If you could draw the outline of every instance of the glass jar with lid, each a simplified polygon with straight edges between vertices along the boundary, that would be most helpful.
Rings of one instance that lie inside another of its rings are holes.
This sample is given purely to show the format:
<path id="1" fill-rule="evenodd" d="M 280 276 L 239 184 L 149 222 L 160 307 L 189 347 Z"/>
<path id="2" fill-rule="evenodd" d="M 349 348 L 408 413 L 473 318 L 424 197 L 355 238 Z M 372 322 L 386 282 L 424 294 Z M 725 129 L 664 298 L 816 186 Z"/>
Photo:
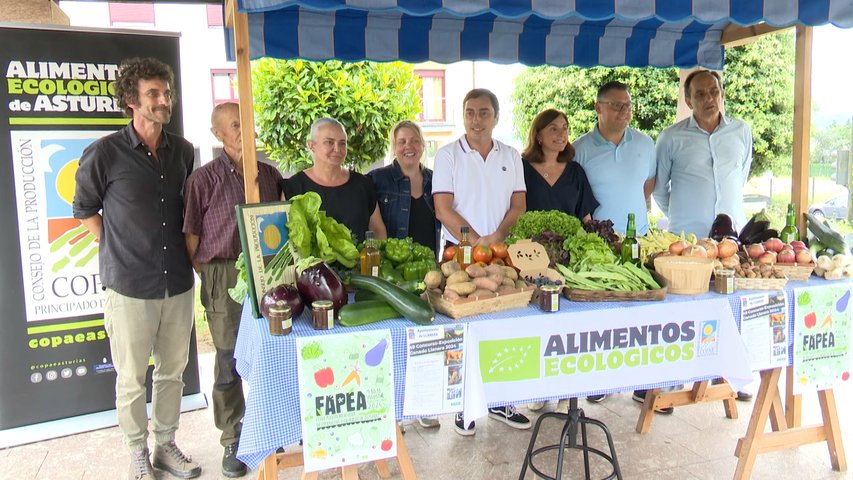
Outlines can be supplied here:
<path id="1" fill-rule="evenodd" d="M 312 303 L 312 325 L 315 330 L 329 330 L 334 328 L 334 315 L 333 302 L 329 300 L 317 300 Z"/>

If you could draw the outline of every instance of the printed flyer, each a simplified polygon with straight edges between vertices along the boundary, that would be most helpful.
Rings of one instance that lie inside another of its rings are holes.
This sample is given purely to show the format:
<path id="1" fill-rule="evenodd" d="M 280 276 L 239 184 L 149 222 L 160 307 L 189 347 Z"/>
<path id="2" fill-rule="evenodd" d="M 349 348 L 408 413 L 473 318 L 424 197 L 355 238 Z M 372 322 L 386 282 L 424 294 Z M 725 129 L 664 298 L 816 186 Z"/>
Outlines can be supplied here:
<path id="1" fill-rule="evenodd" d="M 850 371 L 851 286 L 848 282 L 837 286 L 818 288 L 803 288 L 794 290 L 795 306 L 794 340 L 793 344 L 794 376 L 795 380 L 793 388 L 795 394 L 832 388 L 843 381 L 849 381 Z"/>
<path id="2" fill-rule="evenodd" d="M 790 339 L 787 297 L 784 291 L 773 292 L 753 294 L 741 297 L 741 336 L 746 347 L 751 369 L 755 371 L 788 365 L 788 347 Z"/>
<path id="3" fill-rule="evenodd" d="M 454 324 L 407 328 L 407 356 L 405 388 L 403 411 L 405 416 L 417 416 L 436 415 L 461 411 L 463 406 L 464 364 L 464 345 L 466 324 Z"/>
<path id="4" fill-rule="evenodd" d="M 395 457 L 397 432 L 393 379 L 393 355 L 390 330 L 382 330 L 303 338 L 297 339 L 297 357 L 304 464 L 306 472 L 316 471 Z"/>

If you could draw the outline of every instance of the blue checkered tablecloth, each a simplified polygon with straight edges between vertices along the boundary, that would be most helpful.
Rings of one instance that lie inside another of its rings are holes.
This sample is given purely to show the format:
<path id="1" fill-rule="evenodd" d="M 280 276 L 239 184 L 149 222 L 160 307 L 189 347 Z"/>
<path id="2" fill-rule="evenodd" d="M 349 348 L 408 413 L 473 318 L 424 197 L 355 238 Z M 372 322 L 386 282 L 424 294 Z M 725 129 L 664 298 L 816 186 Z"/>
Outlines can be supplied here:
<path id="1" fill-rule="evenodd" d="M 301 438 L 296 360 L 296 338 L 365 330 L 390 329 L 393 344 L 396 406 L 397 415 L 402 415 L 406 364 L 406 329 L 415 325 L 405 319 L 389 320 L 359 327 L 336 327 L 332 330 L 320 331 L 312 329 L 308 310 L 293 321 L 293 331 L 289 336 L 270 336 L 266 319 L 254 319 L 247 303 L 243 310 L 235 352 L 238 373 L 250 384 L 238 453 L 238 457 L 251 468 L 255 468 L 278 447 L 293 444 Z M 643 302 L 572 302 L 561 298 L 560 312 L 548 314 L 558 316 L 566 312 L 592 312 L 605 309 L 629 310 Z M 457 320 L 438 314 L 435 324 L 468 323 L 543 314 L 534 305 L 525 308 L 469 317 Z M 813 277 L 808 283 L 789 281 L 785 289 L 788 299 L 790 332 L 793 332 L 793 288 L 826 285 L 832 283 Z M 655 388 L 675 385 L 695 379 L 675 379 L 667 383 L 627 385 L 623 388 L 592 392 L 575 392 L 583 395 L 633 390 L 637 388 Z M 668 295 L 664 303 L 690 302 L 699 299 L 719 298 L 718 294 L 709 292 L 701 295 Z M 736 323 L 740 325 L 740 296 L 758 293 L 754 291 L 739 291 L 728 298 Z M 528 401 L 547 400 L 543 398 L 532 398 Z M 789 347 L 789 365 L 793 361 Z M 790 347 L 793 335 L 789 335 Z"/>

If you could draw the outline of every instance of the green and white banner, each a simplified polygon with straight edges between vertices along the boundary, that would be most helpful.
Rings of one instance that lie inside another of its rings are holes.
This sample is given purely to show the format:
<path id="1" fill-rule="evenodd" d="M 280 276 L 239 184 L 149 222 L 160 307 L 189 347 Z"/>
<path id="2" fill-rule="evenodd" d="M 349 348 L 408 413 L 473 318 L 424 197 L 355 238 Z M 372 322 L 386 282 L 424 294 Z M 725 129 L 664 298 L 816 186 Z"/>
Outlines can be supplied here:
<path id="1" fill-rule="evenodd" d="M 395 457 L 397 449 L 393 353 L 390 330 L 373 331 L 321 336 L 297 339 L 297 356 L 304 466 L 308 472 Z"/>
<path id="2" fill-rule="evenodd" d="M 794 289 L 795 305 L 795 317 L 793 341 L 794 392 L 795 394 L 832 388 L 836 385 L 849 380 L 851 361 L 850 347 L 851 325 L 851 285 L 846 282 L 839 285 Z"/>
<path id="3" fill-rule="evenodd" d="M 668 381 L 688 382 L 699 377 L 724 376 L 738 389 L 752 380 L 746 354 L 727 299 L 716 299 L 692 302 L 664 303 L 633 308 L 566 312 L 555 315 L 534 315 L 497 321 L 469 323 L 466 349 L 465 417 L 473 419 L 485 415 L 487 403 L 510 403 L 536 398 L 577 396 L 589 392 L 630 387 L 648 387 Z"/>

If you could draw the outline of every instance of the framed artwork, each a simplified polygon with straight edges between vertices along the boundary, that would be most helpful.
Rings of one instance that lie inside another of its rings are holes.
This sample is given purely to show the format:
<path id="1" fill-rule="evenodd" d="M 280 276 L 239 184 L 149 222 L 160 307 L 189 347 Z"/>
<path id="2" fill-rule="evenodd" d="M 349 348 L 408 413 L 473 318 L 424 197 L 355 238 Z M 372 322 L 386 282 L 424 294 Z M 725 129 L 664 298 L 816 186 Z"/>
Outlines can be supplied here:
<path id="1" fill-rule="evenodd" d="M 236 206 L 238 229 L 246 266 L 248 293 L 254 317 L 258 319 L 261 315 L 259 303 L 266 291 L 283 282 L 282 273 L 271 265 L 277 254 L 287 247 L 288 231 L 286 227 L 290 202 L 271 202 L 255 204 L 244 204 Z"/>

